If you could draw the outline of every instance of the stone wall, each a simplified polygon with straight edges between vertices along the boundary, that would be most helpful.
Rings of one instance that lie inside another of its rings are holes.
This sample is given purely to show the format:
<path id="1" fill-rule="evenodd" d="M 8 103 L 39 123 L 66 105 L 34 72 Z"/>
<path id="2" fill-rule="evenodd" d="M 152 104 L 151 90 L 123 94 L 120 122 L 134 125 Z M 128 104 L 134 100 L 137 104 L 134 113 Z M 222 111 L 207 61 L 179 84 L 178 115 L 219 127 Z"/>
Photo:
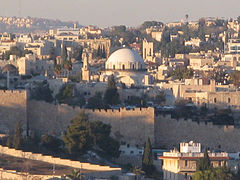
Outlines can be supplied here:
<path id="1" fill-rule="evenodd" d="M 0 90 L 0 131 L 4 133 L 13 132 L 14 129 L 17 121 L 21 121 L 24 127 L 25 125 L 26 127 L 27 117 L 27 98 L 28 94 L 26 90 L 20 90 L 22 91 L 14 90 L 15 91 L 7 90 Z"/>
<path id="2" fill-rule="evenodd" d="M 179 142 L 188 142 L 192 140 L 195 142 L 200 142 L 203 148 L 205 147 L 216 150 L 220 148 L 221 150 L 229 152 L 234 152 L 232 151 L 238 152 L 240 149 L 240 143 L 239 139 L 240 135 L 240 130 L 235 128 L 232 126 L 218 126 L 211 123 L 206 124 L 201 122 L 200 123 L 182 119 L 176 120 L 177 119 L 172 119 L 170 115 L 164 116 L 160 115 L 155 118 L 155 142 L 158 147 L 162 147 L 171 149 L 174 147 L 179 147 Z"/>
<path id="3" fill-rule="evenodd" d="M 75 168 L 81 168 L 86 170 L 104 172 L 115 172 L 121 171 L 121 168 L 113 168 L 109 166 L 103 166 L 95 164 L 86 163 L 82 163 L 78 161 L 74 161 L 66 159 L 63 159 L 46 155 L 44 155 L 36 153 L 29 152 L 25 152 L 11 148 L 5 147 L 0 145 L 0 153 L 3 154 L 15 157 L 21 158 L 25 158 L 27 159 L 40 161 L 52 164 L 67 166 Z"/>
<path id="4" fill-rule="evenodd" d="M 150 137 L 152 142 L 154 143 L 154 108 L 145 108 L 139 109 L 138 107 L 133 110 L 128 110 L 124 109 L 116 110 L 84 110 L 89 116 L 89 120 L 92 121 L 98 120 L 111 125 L 112 127 L 112 136 L 120 140 L 135 146 L 136 145 L 144 145 L 146 138 Z M 55 105 L 43 102 L 37 101 L 28 101 L 28 117 L 30 129 L 35 131 L 39 131 L 42 133 L 53 133 L 57 135 L 61 135 L 65 131 L 69 124 L 71 119 L 77 116 L 77 115 L 81 110 L 79 107 L 73 108 L 67 105 Z"/>
<path id="5" fill-rule="evenodd" d="M 46 180 L 53 179 L 57 180 L 58 179 L 60 180 L 61 178 L 61 176 L 47 175 L 33 175 L 19 172 L 12 170 L 7 170 L 0 168 L 0 179 L 9 180 Z"/>

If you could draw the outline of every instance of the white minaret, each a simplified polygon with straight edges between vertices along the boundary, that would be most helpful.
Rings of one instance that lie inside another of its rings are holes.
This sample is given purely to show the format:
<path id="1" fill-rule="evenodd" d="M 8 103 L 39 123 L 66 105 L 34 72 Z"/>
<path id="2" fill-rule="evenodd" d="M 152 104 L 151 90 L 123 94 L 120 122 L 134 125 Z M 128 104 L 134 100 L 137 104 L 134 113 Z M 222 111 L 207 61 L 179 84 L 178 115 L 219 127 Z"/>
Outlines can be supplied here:
<path id="1" fill-rule="evenodd" d="M 86 54 L 85 55 L 83 59 L 82 75 L 82 80 L 85 81 L 89 82 L 90 80 L 90 73 L 88 59 L 88 55 L 89 54 L 85 53 L 82 55 Z"/>

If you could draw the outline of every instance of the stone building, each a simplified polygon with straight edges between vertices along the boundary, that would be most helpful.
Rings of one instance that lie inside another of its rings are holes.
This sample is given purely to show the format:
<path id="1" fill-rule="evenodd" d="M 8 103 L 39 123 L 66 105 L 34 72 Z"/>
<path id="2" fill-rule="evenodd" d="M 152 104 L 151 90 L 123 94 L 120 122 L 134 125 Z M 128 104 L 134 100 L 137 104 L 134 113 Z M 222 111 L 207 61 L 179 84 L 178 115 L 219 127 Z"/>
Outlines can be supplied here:
<path id="1" fill-rule="evenodd" d="M 148 42 L 147 40 L 143 40 L 143 48 L 142 50 L 143 54 L 143 58 L 145 61 L 149 61 L 154 63 L 158 63 L 160 59 L 159 58 L 160 54 L 159 53 L 155 53 L 154 50 L 154 43 L 152 42 Z"/>
<path id="2" fill-rule="evenodd" d="M 162 167 L 164 175 L 164 180 L 182 180 L 189 179 L 193 175 L 197 168 L 197 162 L 199 159 L 204 157 L 204 153 L 201 152 L 201 144 L 199 143 L 194 143 L 191 141 L 188 143 L 180 143 L 180 152 L 176 149 L 174 149 L 169 152 L 164 152 L 162 156 L 159 158 L 163 160 L 163 165 Z M 208 153 L 212 166 L 215 167 L 223 166 L 228 163 L 227 162 L 229 159 L 228 153 Z"/>

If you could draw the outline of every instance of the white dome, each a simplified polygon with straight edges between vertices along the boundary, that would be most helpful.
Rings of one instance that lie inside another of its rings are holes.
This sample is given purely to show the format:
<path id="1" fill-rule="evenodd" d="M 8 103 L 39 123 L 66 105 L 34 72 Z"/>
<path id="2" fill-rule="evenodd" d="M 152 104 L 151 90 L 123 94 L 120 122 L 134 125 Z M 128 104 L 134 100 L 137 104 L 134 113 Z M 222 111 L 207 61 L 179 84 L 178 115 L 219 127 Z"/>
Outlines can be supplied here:
<path id="1" fill-rule="evenodd" d="M 108 59 L 107 62 L 138 62 L 142 63 L 144 62 L 141 56 L 135 51 L 127 48 L 122 48 L 124 49 L 120 49 L 112 53 Z"/>
<path id="2" fill-rule="evenodd" d="M 138 70 L 139 69 L 145 69 L 145 64 L 142 58 L 136 51 L 126 48 L 122 48 L 112 53 L 108 59 L 106 63 L 106 69 L 119 69 L 124 70 L 134 69 Z"/>

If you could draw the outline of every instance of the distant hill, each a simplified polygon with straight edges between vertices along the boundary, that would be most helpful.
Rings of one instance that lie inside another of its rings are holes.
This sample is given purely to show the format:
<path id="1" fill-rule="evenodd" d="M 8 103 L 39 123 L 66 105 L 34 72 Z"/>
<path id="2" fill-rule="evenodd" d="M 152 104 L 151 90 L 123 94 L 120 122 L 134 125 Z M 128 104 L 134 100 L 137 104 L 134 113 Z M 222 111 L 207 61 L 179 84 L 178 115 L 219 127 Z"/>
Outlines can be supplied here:
<path id="1" fill-rule="evenodd" d="M 24 17 L 18 18 L 20 17 L 6 17 L 0 16 L 0 32 L 17 33 L 25 33 L 36 32 L 40 33 L 41 32 L 45 32 L 53 28 L 53 29 L 63 27 L 73 27 L 73 25 L 77 22 L 69 21 L 64 21 L 41 18 Z M 83 27 L 82 26 L 77 23 L 78 28 L 79 27 Z"/>

